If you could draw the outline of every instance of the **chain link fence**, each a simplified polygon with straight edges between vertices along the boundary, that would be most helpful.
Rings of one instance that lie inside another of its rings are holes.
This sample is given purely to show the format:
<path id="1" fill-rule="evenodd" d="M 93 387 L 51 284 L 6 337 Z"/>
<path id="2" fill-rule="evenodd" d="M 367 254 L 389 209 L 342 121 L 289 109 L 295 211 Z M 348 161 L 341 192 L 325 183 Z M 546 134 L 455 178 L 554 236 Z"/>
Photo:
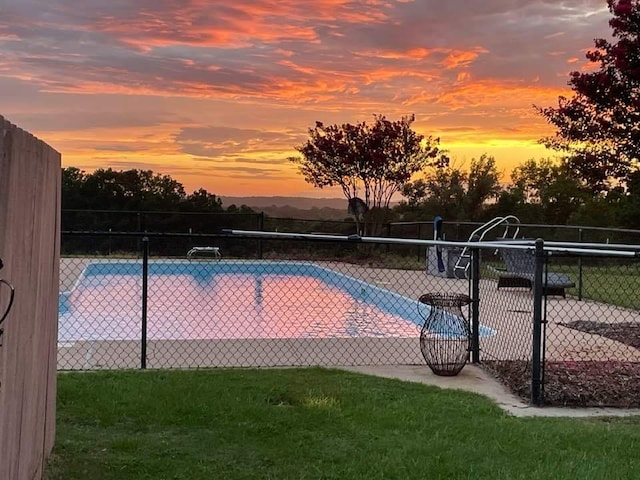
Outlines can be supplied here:
<path id="1" fill-rule="evenodd" d="M 256 238 L 248 235 L 124 234 L 63 234 L 63 243 L 101 244 L 109 235 L 128 247 L 115 254 L 90 256 L 82 251 L 61 259 L 59 343 L 59 369 L 170 368 L 332 365 L 377 365 L 424 364 L 419 340 L 425 314 L 417 299 L 425 293 L 470 294 L 473 303 L 463 312 L 476 331 L 478 344 L 471 343 L 470 359 L 481 363 L 515 392 L 535 403 L 583 405 L 636 405 L 630 395 L 639 387 L 640 263 L 632 252 L 625 258 L 592 250 L 571 253 L 549 246 L 536 258 L 532 244 L 477 246 L 479 262 L 471 282 L 454 270 L 461 248 L 440 247 L 441 265 L 436 262 L 435 245 L 380 242 L 325 241 L 302 235 Z M 221 259 L 197 247 L 220 247 Z M 196 247 L 189 260 L 186 253 Z"/>
<path id="2" fill-rule="evenodd" d="M 480 273 L 480 319 L 497 332 L 495 336 L 483 339 L 481 343 L 481 361 L 485 368 L 499 378 L 510 387 L 513 392 L 524 398 L 531 399 L 531 388 L 532 366 L 534 296 L 531 281 L 509 276 L 501 254 L 509 250 L 482 249 L 482 267 Z M 526 255 L 533 257 L 531 251 L 525 251 Z M 515 270 L 524 272 L 524 269 L 516 267 Z"/>
<path id="3" fill-rule="evenodd" d="M 540 355 L 536 355 L 534 273 L 536 261 L 532 252 L 515 255 L 515 251 L 501 248 L 493 255 L 486 250 L 483 259 L 483 272 L 480 315 L 483 322 L 495 327 L 494 319 L 502 319 L 495 338 L 486 338 L 482 344 L 482 363 L 514 392 L 525 398 L 539 397 L 537 403 L 554 405 L 640 407 L 640 270 L 640 259 L 632 251 L 621 257 L 624 252 L 585 251 L 568 254 L 556 251 L 544 254 L 541 275 Z M 540 392 L 532 392 L 536 357 L 539 362 Z"/>
<path id="4" fill-rule="evenodd" d="M 548 260 L 548 271 L 567 275 L 576 281 L 576 286 L 568 290 L 566 299 L 551 297 L 546 301 L 547 319 L 545 326 L 545 399 L 548 403 L 593 406 L 640 406 L 640 262 L 638 258 L 623 258 L 606 256 L 574 258 L 560 255 L 551 255 Z"/>
<path id="5" fill-rule="evenodd" d="M 211 255 L 205 248 L 188 259 L 186 253 L 194 247 L 193 237 L 168 236 L 149 236 L 149 241 L 131 237 L 126 239 L 132 247 L 139 241 L 148 247 L 147 275 L 143 275 L 143 253 L 134 249 L 117 255 L 66 257 L 61 260 L 59 363 L 61 369 L 128 368 L 185 368 L 236 366 L 422 364 L 419 342 L 422 317 L 417 300 L 423 293 L 433 291 L 468 293 L 469 282 L 425 274 L 425 263 L 396 253 L 393 246 L 283 240 L 261 240 L 215 236 L 199 237 L 200 246 L 221 245 L 222 260 Z M 180 255 L 165 255 L 167 240 Z M 99 242 L 101 237 L 83 234 L 86 243 Z M 259 258 L 256 242 L 260 242 L 264 258 Z M 80 235 L 66 234 L 63 241 Z"/>

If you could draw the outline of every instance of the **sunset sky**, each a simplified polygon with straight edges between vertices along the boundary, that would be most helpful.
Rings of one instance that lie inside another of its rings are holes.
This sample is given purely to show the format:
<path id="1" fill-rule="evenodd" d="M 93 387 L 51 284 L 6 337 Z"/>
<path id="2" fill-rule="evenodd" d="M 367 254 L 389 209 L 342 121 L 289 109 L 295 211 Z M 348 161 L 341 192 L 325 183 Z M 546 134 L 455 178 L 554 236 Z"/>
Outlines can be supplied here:
<path id="1" fill-rule="evenodd" d="M 531 106 L 555 106 L 559 95 L 571 96 L 567 83 L 569 71 L 587 68 L 584 53 L 593 47 L 593 38 L 610 37 L 606 0 L 273 0 L 0 0 L 0 114 L 49 143 L 63 154 L 63 164 L 91 171 L 100 167 L 149 169 L 174 176 L 189 192 L 202 186 L 216 195 L 273 195 L 340 196 L 340 192 L 312 189 L 287 159 L 307 137 L 307 130 L 317 120 L 327 123 L 370 121 L 376 113 L 394 120 L 411 113 L 416 115 L 415 130 L 441 139 L 441 143 L 462 166 L 484 153 L 494 156 L 505 176 L 516 163 L 553 154 L 537 144 L 539 138 L 552 132 Z"/>

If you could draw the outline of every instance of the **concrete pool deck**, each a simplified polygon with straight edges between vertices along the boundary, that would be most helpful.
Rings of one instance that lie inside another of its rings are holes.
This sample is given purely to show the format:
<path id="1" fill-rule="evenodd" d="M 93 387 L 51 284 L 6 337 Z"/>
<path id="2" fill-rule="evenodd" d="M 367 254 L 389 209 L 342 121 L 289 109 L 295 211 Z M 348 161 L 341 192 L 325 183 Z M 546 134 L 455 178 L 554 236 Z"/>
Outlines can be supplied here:
<path id="1" fill-rule="evenodd" d="M 640 350 L 596 334 L 583 333 L 564 325 L 581 320 L 598 320 L 610 323 L 625 322 L 640 323 L 640 311 L 625 308 L 585 299 L 580 300 L 567 294 L 567 297 L 549 296 L 546 301 L 546 361 L 581 360 L 611 360 L 640 362 Z M 497 279 L 488 277 L 480 280 L 480 323 L 497 331 L 497 336 L 481 338 L 481 349 L 487 355 L 495 359 L 531 359 L 532 334 L 533 294 L 528 289 L 516 288 L 503 288 L 497 291 Z M 468 293 L 468 281 L 428 275 L 423 271 L 409 270 L 402 272 L 401 279 L 395 278 L 388 273 L 389 269 L 369 268 L 327 262 L 325 266 L 415 299 L 427 292 Z"/>

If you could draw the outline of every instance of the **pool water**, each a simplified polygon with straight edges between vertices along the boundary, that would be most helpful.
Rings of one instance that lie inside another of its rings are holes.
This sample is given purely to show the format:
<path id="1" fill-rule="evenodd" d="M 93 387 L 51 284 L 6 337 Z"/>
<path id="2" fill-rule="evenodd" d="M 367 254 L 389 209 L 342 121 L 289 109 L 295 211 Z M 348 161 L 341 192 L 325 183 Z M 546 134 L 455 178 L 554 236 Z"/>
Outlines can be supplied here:
<path id="1" fill-rule="evenodd" d="M 149 264 L 148 288 L 147 331 L 150 339 L 312 338 L 346 337 L 419 337 L 422 318 L 418 313 L 416 301 L 315 264 L 292 262 L 226 262 L 153 262 Z M 61 293 L 60 301 L 59 342 L 96 339 L 107 340 L 135 340 L 141 337 L 142 293 L 141 263 L 132 261 L 96 262 L 87 265 L 72 291 Z"/>

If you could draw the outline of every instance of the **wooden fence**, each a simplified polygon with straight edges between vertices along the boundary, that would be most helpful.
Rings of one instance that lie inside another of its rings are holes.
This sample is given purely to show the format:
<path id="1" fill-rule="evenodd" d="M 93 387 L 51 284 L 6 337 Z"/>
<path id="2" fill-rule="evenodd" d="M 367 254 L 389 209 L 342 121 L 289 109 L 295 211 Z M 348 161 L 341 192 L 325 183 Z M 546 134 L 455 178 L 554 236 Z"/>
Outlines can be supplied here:
<path id="1" fill-rule="evenodd" d="M 8 316 L 0 327 L 5 331 L 0 340 L 0 480 L 31 480 L 41 478 L 45 461 L 54 446 L 55 424 L 56 366 L 59 255 L 61 157 L 58 152 L 40 140 L 12 124 L 0 116 L 0 256 L 4 262 L 0 276 L 15 287 L 15 301 Z M 8 304 L 7 287 L 0 287 L 0 316 Z"/>

